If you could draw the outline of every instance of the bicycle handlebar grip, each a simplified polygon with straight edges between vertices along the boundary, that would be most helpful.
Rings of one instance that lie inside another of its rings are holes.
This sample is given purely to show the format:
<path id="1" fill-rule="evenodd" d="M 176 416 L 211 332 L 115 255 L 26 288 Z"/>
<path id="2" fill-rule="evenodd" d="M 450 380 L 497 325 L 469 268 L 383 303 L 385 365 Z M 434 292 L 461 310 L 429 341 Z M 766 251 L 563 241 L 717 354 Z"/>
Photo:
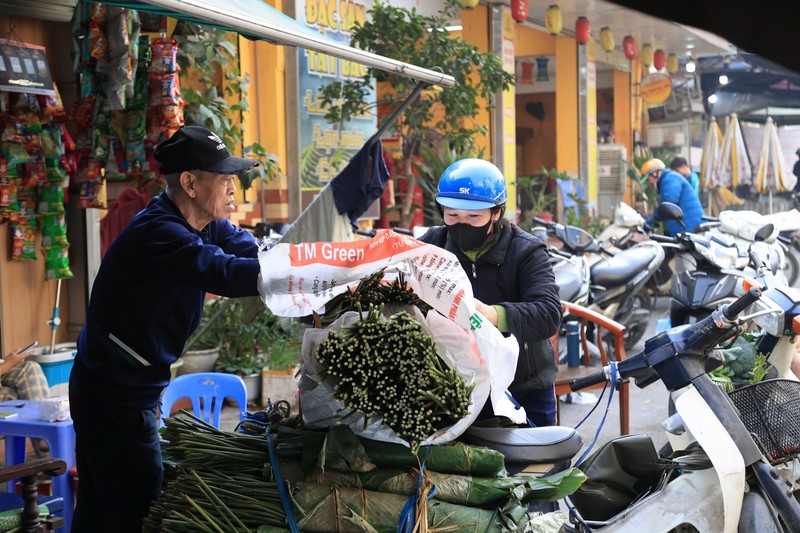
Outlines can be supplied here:
<path id="1" fill-rule="evenodd" d="M 724 316 L 729 320 L 733 320 L 750 305 L 756 301 L 761 297 L 761 290 L 757 287 L 751 287 L 749 291 L 723 309 Z"/>
<path id="2" fill-rule="evenodd" d="M 594 374 L 580 378 L 575 379 L 570 381 L 570 389 L 573 391 L 578 391 L 585 388 L 589 387 L 593 385 L 604 383 L 606 381 L 606 377 L 604 371 L 601 371 Z"/>

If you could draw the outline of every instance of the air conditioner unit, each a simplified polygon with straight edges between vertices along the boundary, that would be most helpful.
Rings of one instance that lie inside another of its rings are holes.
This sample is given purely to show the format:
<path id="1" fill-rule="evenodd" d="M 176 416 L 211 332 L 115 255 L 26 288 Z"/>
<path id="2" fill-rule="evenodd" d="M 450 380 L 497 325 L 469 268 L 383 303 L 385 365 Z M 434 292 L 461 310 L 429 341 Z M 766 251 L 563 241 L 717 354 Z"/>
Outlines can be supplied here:
<path id="1" fill-rule="evenodd" d="M 626 163 L 627 153 L 625 146 L 620 144 L 600 144 L 598 148 L 598 199 L 597 208 L 598 216 L 612 218 L 615 206 L 622 201 L 626 189 L 627 175 Z"/>

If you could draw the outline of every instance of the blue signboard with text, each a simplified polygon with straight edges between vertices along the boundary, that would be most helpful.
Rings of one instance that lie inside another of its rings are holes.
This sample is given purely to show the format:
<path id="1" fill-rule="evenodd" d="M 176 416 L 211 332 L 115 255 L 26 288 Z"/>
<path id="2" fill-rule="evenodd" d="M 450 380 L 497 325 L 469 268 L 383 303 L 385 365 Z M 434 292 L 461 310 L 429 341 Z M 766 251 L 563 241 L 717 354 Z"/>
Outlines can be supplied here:
<path id="1" fill-rule="evenodd" d="M 300 176 L 304 199 L 303 204 L 307 205 L 315 193 L 329 182 L 348 162 L 377 130 L 377 120 L 373 106 L 371 112 L 340 124 L 330 122 L 325 117 L 325 111 L 321 106 L 319 93 L 323 87 L 335 81 L 362 78 L 366 73 L 367 66 L 306 49 L 298 49 L 299 131 Z M 302 0 L 297 2 L 297 19 L 330 39 L 350 44 L 350 30 L 356 21 L 363 23 L 368 7 L 364 2 L 351 1 Z M 375 86 L 366 101 L 375 104 Z"/>

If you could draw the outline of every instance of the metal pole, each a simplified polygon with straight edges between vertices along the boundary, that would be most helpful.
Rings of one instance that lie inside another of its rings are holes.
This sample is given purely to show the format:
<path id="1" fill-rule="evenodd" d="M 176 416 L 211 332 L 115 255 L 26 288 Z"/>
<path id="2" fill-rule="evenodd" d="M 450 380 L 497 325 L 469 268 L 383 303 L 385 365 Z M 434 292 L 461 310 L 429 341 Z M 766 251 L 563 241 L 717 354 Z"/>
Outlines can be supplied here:
<path id="1" fill-rule="evenodd" d="M 51 338 L 49 354 L 54 354 L 55 346 L 56 331 L 61 321 L 59 314 L 60 296 L 62 283 L 62 279 L 57 279 L 57 290 L 55 304 L 53 311 L 53 315 L 50 321 L 52 331 Z"/>

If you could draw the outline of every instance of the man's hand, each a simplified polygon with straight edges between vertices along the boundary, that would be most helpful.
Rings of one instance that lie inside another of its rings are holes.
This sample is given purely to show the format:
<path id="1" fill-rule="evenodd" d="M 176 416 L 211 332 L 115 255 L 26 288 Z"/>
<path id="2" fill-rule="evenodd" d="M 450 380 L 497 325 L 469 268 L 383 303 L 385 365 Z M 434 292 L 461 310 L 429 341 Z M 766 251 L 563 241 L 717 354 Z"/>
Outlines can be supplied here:
<path id="1" fill-rule="evenodd" d="M 476 306 L 477 311 L 481 314 L 494 325 L 497 326 L 498 324 L 498 319 L 497 310 L 491 305 L 486 305 L 476 298 L 474 299 Z"/>

